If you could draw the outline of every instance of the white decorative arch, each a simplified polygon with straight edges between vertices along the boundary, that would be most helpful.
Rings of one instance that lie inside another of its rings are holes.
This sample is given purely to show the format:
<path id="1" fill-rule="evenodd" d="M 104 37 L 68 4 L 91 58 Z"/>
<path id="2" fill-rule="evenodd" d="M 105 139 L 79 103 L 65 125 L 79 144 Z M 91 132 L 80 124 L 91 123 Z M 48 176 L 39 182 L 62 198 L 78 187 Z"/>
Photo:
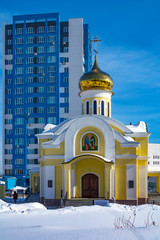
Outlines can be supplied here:
<path id="1" fill-rule="evenodd" d="M 71 160 L 76 156 L 75 153 L 75 143 L 76 137 L 78 133 L 82 128 L 89 127 L 94 127 L 100 130 L 104 137 L 105 147 L 104 156 L 105 158 L 114 162 L 115 162 L 115 140 L 114 133 L 112 129 L 107 122 L 102 119 L 99 118 L 95 116 L 97 115 L 92 115 L 90 116 L 84 116 L 76 120 L 71 124 L 67 130 L 65 137 L 65 162 L 67 162 Z"/>

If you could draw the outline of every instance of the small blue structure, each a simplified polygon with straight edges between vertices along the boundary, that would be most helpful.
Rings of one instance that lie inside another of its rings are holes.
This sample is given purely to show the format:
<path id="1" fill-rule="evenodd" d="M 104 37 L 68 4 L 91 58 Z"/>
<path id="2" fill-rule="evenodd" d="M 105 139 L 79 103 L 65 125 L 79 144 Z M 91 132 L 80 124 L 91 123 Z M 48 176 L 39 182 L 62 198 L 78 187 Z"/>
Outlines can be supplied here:
<path id="1" fill-rule="evenodd" d="M 15 187 L 16 185 L 17 178 L 16 177 L 12 177 L 6 176 L 2 178 L 0 178 L 0 181 L 4 181 L 5 182 L 5 186 L 6 190 L 10 189 Z"/>

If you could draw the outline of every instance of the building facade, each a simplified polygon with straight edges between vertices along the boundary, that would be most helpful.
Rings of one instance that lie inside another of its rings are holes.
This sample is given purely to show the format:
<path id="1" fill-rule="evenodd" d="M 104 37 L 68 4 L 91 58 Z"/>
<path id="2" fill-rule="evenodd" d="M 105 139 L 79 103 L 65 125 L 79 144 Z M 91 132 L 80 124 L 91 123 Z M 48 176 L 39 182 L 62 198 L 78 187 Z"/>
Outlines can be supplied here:
<path id="1" fill-rule="evenodd" d="M 132 202 L 134 205 L 138 202 L 144 203 L 148 199 L 147 179 L 148 157 L 148 140 L 150 133 L 148 133 L 145 122 L 140 122 L 136 125 L 126 125 L 116 120 L 111 118 L 111 104 L 113 81 L 110 75 L 100 70 L 95 56 L 95 62 L 92 69 L 81 77 L 79 83 L 82 111 L 82 115 L 71 118 L 56 126 L 50 126 L 46 127 L 45 131 L 37 135 L 39 142 L 39 150 L 40 172 L 37 177 L 37 173 L 31 172 L 32 179 L 40 178 L 40 201 L 46 205 L 53 205 L 60 204 L 61 198 L 68 199 L 84 199 L 89 198 L 94 199 L 98 198 L 105 199 L 114 199 L 120 203 Z M 31 191 L 34 192 L 36 181 L 32 181 Z"/>
<path id="2" fill-rule="evenodd" d="M 13 24 L 4 24 L 3 35 L 4 42 L 3 43 L 3 167 L 5 175 L 14 175 L 18 180 L 18 185 L 24 185 L 28 184 L 28 171 L 38 163 L 38 142 L 35 134 L 41 133 L 44 127 L 47 123 L 52 124 L 58 124 L 67 118 L 81 113 L 81 108 L 80 99 L 78 95 L 78 81 L 82 73 L 89 70 L 91 62 L 91 52 L 88 25 L 83 23 L 83 19 L 69 19 L 69 21 L 61 22 L 59 13 L 53 13 L 49 14 L 42 14 L 19 16 L 13 16 Z"/>

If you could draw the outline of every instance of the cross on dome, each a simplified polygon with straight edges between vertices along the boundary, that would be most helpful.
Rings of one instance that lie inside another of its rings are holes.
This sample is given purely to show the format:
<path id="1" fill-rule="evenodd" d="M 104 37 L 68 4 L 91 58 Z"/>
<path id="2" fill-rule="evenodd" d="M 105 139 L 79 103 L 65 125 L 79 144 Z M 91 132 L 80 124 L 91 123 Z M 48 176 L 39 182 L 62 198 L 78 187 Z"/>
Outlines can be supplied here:
<path id="1" fill-rule="evenodd" d="M 97 55 L 96 54 L 98 54 L 97 49 L 97 42 L 99 41 L 103 41 L 99 39 L 98 38 L 95 34 L 95 37 L 92 38 L 94 39 L 90 41 L 95 43 L 95 49 L 93 51 L 95 52 L 95 59 L 97 59 Z"/>

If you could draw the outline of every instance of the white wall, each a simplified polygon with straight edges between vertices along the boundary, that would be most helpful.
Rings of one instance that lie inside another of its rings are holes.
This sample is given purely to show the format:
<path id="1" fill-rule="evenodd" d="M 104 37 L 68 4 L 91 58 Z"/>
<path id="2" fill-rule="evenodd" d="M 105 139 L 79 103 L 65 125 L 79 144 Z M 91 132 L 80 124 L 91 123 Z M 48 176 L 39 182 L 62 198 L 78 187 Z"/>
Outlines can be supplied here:
<path id="1" fill-rule="evenodd" d="M 136 199 L 136 166 L 134 165 L 127 165 L 127 200 L 132 200 Z M 129 188 L 129 181 L 134 181 L 134 188 Z"/>
<path id="2" fill-rule="evenodd" d="M 148 144 L 148 168 L 149 172 L 156 171 L 160 171 L 160 144 L 150 144 L 152 143 Z"/>
<path id="3" fill-rule="evenodd" d="M 44 169 L 45 173 L 44 184 L 44 195 L 45 199 L 55 199 L 55 166 L 45 166 Z M 48 188 L 48 180 L 52 180 L 52 187 L 50 188 Z"/>

